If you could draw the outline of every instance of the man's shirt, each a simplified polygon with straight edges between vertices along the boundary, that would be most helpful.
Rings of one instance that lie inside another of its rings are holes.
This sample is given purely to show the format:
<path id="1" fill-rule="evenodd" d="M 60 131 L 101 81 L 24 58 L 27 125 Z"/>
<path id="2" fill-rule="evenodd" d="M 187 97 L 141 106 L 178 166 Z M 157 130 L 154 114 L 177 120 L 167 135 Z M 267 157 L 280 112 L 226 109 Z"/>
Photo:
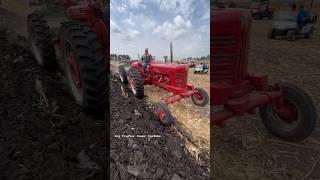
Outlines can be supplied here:
<path id="1" fill-rule="evenodd" d="M 305 18 L 311 17 L 310 16 L 309 12 L 305 10 L 301 10 L 298 15 L 298 21 L 301 21 Z"/>
<path id="2" fill-rule="evenodd" d="M 153 59 L 152 55 L 150 54 L 144 54 L 141 58 L 141 60 L 145 63 L 150 63 Z"/>

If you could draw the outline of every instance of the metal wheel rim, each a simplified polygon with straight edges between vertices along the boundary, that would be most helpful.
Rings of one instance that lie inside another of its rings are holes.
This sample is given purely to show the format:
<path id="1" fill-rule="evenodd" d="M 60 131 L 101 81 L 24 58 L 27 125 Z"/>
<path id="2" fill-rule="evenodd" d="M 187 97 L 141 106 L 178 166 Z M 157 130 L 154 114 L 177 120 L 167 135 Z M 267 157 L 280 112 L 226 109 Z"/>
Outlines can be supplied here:
<path id="1" fill-rule="evenodd" d="M 66 49 L 65 56 L 66 54 L 65 64 L 66 72 L 70 87 L 71 87 L 72 94 L 73 94 L 78 104 L 81 104 L 83 100 L 82 93 L 82 85 L 79 89 L 77 86 L 74 81 L 74 79 L 71 70 L 69 60 L 70 62 L 70 52 L 72 51 L 72 47 L 71 47 L 70 43 L 67 43 L 66 45 Z M 79 73 L 79 78 L 81 81 L 81 76 Z"/>
<path id="2" fill-rule="evenodd" d="M 193 98 L 196 104 L 200 104 L 204 102 L 204 97 L 201 93 L 197 93 L 193 95 Z M 202 98 L 199 98 L 200 97 Z"/>
<path id="3" fill-rule="evenodd" d="M 285 121 L 285 120 L 280 117 L 275 110 L 274 107 L 269 107 L 271 108 L 268 108 L 267 112 L 271 117 L 272 122 L 276 124 L 286 131 L 290 131 L 295 129 L 297 127 L 301 120 L 301 113 L 300 113 L 298 108 L 296 108 L 297 114 L 297 119 L 295 121 L 290 123 Z M 288 101 L 294 105 L 295 105 L 292 101 L 288 100 L 285 101 Z"/>
<path id="4" fill-rule="evenodd" d="M 130 78 L 130 86 L 132 91 L 135 96 L 137 92 L 136 90 L 135 85 L 135 83 L 134 85 L 135 81 L 133 78 Z"/>

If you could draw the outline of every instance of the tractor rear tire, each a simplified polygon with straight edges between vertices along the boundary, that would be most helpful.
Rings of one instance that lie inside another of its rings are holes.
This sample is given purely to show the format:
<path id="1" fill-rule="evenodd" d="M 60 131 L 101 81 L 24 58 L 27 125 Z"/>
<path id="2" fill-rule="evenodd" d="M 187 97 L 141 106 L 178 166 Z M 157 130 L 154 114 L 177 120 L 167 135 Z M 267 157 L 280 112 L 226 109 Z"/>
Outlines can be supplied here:
<path id="1" fill-rule="evenodd" d="M 208 104 L 209 100 L 209 96 L 206 90 L 202 88 L 197 88 L 197 89 L 199 93 L 195 94 L 192 96 L 191 97 L 192 100 L 195 105 L 200 106 L 204 106 Z M 201 97 L 201 99 L 198 98 Z"/>
<path id="2" fill-rule="evenodd" d="M 127 84 L 128 83 L 127 74 L 125 70 L 124 66 L 119 66 L 119 75 L 120 79 L 123 84 Z"/>
<path id="3" fill-rule="evenodd" d="M 295 41 L 297 37 L 297 32 L 294 30 L 289 30 L 286 34 L 286 39 L 289 41 Z"/>
<path id="4" fill-rule="evenodd" d="M 161 123 L 162 123 L 169 126 L 169 125 L 173 124 L 174 120 L 174 119 L 169 109 L 168 105 L 164 104 L 166 103 L 160 102 L 159 102 L 156 107 L 156 114 L 158 117 Z"/>
<path id="5" fill-rule="evenodd" d="M 143 80 L 140 73 L 134 68 L 130 68 L 129 71 L 129 79 L 128 79 L 130 87 L 134 95 L 135 96 L 140 99 L 142 99 L 144 96 L 144 87 Z"/>
<path id="6" fill-rule="evenodd" d="M 104 60 L 104 56 L 101 45 L 97 38 L 96 34 L 85 22 L 73 21 L 72 22 L 68 22 L 62 25 L 61 32 L 62 57 L 65 71 L 67 78 L 69 87 L 78 105 L 82 107 L 84 111 L 90 114 L 101 114 L 105 112 L 107 108 L 108 80 L 107 67 Z"/>
<path id="7" fill-rule="evenodd" d="M 313 131 L 316 125 L 317 116 L 316 114 L 316 110 L 314 106 L 310 97 L 302 90 L 296 86 L 285 82 L 282 86 L 283 90 L 283 97 L 284 101 L 287 105 L 287 107 L 293 108 L 296 113 L 296 118 L 294 123 L 291 118 L 290 122 L 286 122 L 289 120 L 281 118 L 275 110 L 275 107 L 272 105 L 268 105 L 260 108 L 259 112 L 261 117 L 262 121 L 269 132 L 274 135 L 281 139 L 289 141 L 296 142 L 300 141 L 308 137 Z"/>
<path id="8" fill-rule="evenodd" d="M 51 69 L 55 68 L 57 64 L 56 61 L 56 56 L 54 47 L 51 34 L 50 33 L 50 29 L 46 20 L 44 16 L 38 13 L 33 13 L 29 15 L 28 15 L 27 19 L 28 37 L 29 45 L 34 56 L 40 66 L 42 66 L 47 69 Z"/>

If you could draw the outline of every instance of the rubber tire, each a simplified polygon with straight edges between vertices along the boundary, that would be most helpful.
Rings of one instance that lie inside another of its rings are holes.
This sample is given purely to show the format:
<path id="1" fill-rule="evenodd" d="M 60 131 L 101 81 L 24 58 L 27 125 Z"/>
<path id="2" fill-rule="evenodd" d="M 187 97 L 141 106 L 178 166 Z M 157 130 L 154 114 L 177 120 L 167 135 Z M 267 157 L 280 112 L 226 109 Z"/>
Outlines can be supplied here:
<path id="1" fill-rule="evenodd" d="M 287 141 L 297 142 L 302 140 L 308 137 L 313 131 L 316 126 L 316 122 L 317 118 L 316 110 L 310 97 L 302 90 L 296 86 L 288 83 L 282 84 L 283 92 L 284 99 L 289 99 L 295 104 L 298 109 L 300 113 L 300 117 L 301 119 L 298 125 L 291 131 L 286 131 L 280 128 L 274 121 L 268 112 L 272 111 L 273 105 L 268 105 L 260 108 L 259 112 L 261 117 L 262 121 L 269 132 L 277 137 Z"/>
<path id="2" fill-rule="evenodd" d="M 191 96 L 191 98 L 194 104 L 198 106 L 204 106 L 208 104 L 209 100 L 209 96 L 206 90 L 202 88 L 197 88 L 197 89 L 200 93 L 201 95 L 202 93 L 203 99 L 204 97 L 203 101 L 199 103 L 196 97 L 194 96 L 196 95 Z"/>
<path id="3" fill-rule="evenodd" d="M 97 38 L 96 34 L 86 23 L 77 21 L 71 21 L 73 22 L 64 23 L 61 28 L 60 37 L 61 37 L 62 57 L 64 64 L 64 68 L 66 72 L 69 88 L 77 103 L 79 105 L 83 108 L 84 111 L 90 114 L 93 113 L 103 113 L 107 110 L 108 90 L 108 77 L 106 65 L 102 48 L 100 43 Z M 76 53 L 76 60 L 78 64 L 79 68 L 82 87 L 81 99 L 78 99 L 72 89 L 73 81 L 68 78 L 67 74 L 67 70 L 65 53 L 67 44 L 70 44 L 73 49 Z"/>
<path id="4" fill-rule="evenodd" d="M 290 30 L 288 31 L 287 31 L 286 35 L 286 39 L 289 41 L 295 41 L 297 37 L 295 36 L 297 36 L 297 32 L 294 30 Z"/>
<path id="5" fill-rule="evenodd" d="M 304 38 L 308 39 L 312 38 L 313 34 L 313 30 L 308 33 L 304 35 Z"/>
<path id="6" fill-rule="evenodd" d="M 28 15 L 27 19 L 28 35 L 29 47 L 30 45 L 31 50 L 39 65 L 47 69 L 51 69 L 55 68 L 57 64 L 55 51 L 53 43 L 52 36 L 50 33 L 50 28 L 44 16 L 39 13 L 33 13 L 29 15 Z M 32 40 L 33 40 L 39 51 L 39 56 L 37 57 L 33 48 L 32 44 Z"/>
<path id="7" fill-rule="evenodd" d="M 275 39 L 274 30 L 270 30 L 268 33 L 268 38 L 271 39 Z"/>
<path id="8" fill-rule="evenodd" d="M 130 80 L 132 78 L 133 78 L 135 82 L 135 87 L 136 93 L 133 92 L 134 96 L 140 99 L 142 99 L 144 96 L 144 87 L 143 80 L 140 73 L 134 68 L 130 68 L 128 73 L 129 79 L 129 84 L 131 87 Z"/>
<path id="9" fill-rule="evenodd" d="M 119 77 L 122 83 L 124 84 L 128 84 L 127 74 L 125 70 L 124 66 L 119 66 Z M 122 80 L 121 78 L 122 76 Z"/>
<path id="10" fill-rule="evenodd" d="M 165 125 L 169 126 L 169 125 L 173 124 L 174 120 L 174 119 L 169 109 L 168 105 L 164 104 L 166 103 L 160 102 L 159 102 L 156 107 L 157 109 L 161 108 L 164 112 L 166 116 L 165 115 L 165 120 L 163 121 L 161 121 L 159 117 L 159 121 Z"/>

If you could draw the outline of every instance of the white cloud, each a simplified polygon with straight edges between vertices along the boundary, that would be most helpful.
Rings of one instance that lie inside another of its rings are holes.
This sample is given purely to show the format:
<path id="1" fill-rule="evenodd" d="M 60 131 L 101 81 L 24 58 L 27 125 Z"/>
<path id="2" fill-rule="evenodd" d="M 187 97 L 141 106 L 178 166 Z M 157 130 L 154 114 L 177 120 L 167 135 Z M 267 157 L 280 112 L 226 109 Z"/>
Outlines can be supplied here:
<path id="1" fill-rule="evenodd" d="M 124 37 L 125 40 L 131 40 L 135 38 L 139 35 L 140 35 L 140 32 L 136 30 L 130 29 L 126 32 L 126 33 Z"/>
<path id="2" fill-rule="evenodd" d="M 155 27 L 156 24 L 154 20 L 151 18 L 142 14 L 137 15 L 132 17 L 135 18 L 139 25 L 140 26 L 143 28 L 151 28 Z"/>
<path id="3" fill-rule="evenodd" d="M 116 33 L 121 33 L 120 28 L 111 18 L 110 21 L 110 26 L 111 32 Z"/>
<path id="4" fill-rule="evenodd" d="M 131 12 L 130 17 L 129 17 L 123 21 L 126 25 L 132 26 L 136 26 L 137 25 L 143 29 L 150 28 L 154 28 L 156 24 L 154 20 L 151 18 L 142 14 L 135 15 L 134 16 Z"/>
<path id="5" fill-rule="evenodd" d="M 142 4 L 143 0 L 128 0 L 128 2 L 130 6 L 130 7 L 135 8 L 141 8 L 139 7 L 145 8 L 145 5 Z"/>
<path id="6" fill-rule="evenodd" d="M 201 20 L 209 20 L 210 18 L 210 9 L 208 9 L 203 15 L 200 19 Z"/>
<path id="7" fill-rule="evenodd" d="M 137 25 L 136 24 L 133 20 L 132 18 L 128 18 L 123 21 L 123 22 L 128 25 L 133 26 Z"/>
<path id="8" fill-rule="evenodd" d="M 122 3 L 120 4 L 118 4 L 117 8 L 116 6 L 117 11 L 121 13 L 127 10 L 128 8 L 128 6 L 126 4 Z"/>
<path id="9" fill-rule="evenodd" d="M 160 10 L 175 14 L 175 15 L 180 14 L 185 17 L 189 17 L 194 11 L 194 10 L 192 7 L 193 0 L 154 0 L 155 3 L 159 6 Z"/>
<path id="10" fill-rule="evenodd" d="M 165 22 L 161 25 L 154 29 L 153 33 L 159 35 L 164 39 L 169 40 L 173 40 L 177 39 L 183 35 L 184 35 L 192 28 L 192 24 L 190 20 L 186 20 L 182 17 L 179 15 L 175 17 L 173 23 Z"/>

